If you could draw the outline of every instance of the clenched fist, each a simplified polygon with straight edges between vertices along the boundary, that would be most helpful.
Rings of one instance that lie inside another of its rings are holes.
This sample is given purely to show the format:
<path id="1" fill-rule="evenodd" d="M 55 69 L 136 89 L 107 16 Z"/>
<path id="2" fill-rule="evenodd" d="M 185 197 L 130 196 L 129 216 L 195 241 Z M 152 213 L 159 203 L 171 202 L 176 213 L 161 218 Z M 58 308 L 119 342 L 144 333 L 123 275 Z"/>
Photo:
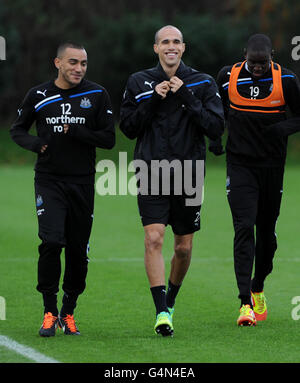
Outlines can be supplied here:
<path id="1" fill-rule="evenodd" d="M 174 76 L 172 77 L 171 78 L 169 83 L 170 85 L 170 90 L 174 93 L 183 85 L 183 81 L 178 78 L 179 77 Z"/>
<path id="2" fill-rule="evenodd" d="M 155 89 L 156 93 L 158 93 L 162 98 L 163 99 L 165 98 L 170 89 L 170 82 L 168 81 L 164 81 L 156 85 Z"/>

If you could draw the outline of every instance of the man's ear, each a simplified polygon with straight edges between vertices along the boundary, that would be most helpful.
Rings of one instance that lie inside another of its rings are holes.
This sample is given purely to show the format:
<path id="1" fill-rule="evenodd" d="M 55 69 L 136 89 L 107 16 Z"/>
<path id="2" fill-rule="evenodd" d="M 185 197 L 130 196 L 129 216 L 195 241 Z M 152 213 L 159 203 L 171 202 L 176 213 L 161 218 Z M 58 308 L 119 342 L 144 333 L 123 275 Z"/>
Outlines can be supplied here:
<path id="1" fill-rule="evenodd" d="M 158 48 L 157 44 L 154 44 L 153 47 L 154 52 L 157 54 L 158 52 Z"/>
<path id="2" fill-rule="evenodd" d="M 59 69 L 60 65 L 60 60 L 57 56 L 54 60 L 54 64 L 57 69 Z"/>

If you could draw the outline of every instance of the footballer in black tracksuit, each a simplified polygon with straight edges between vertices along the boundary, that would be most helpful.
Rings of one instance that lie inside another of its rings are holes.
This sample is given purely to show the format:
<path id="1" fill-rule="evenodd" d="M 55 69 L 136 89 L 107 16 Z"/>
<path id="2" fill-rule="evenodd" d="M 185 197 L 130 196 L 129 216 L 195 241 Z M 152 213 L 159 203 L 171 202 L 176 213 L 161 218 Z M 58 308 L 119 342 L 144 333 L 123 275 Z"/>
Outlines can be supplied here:
<path id="1" fill-rule="evenodd" d="M 222 68 L 217 77 L 217 82 L 223 102 L 228 131 L 228 138 L 226 146 L 227 166 L 227 195 L 232 214 L 235 233 L 234 242 L 234 256 L 235 270 L 239 294 L 242 304 L 251 304 L 250 297 L 250 290 L 257 293 L 263 291 L 266 276 L 271 273 L 273 265 L 272 261 L 277 247 L 275 228 L 276 222 L 279 215 L 282 195 L 283 179 L 287 148 L 287 136 L 296 130 L 290 129 L 275 129 L 278 122 L 284 128 L 286 119 L 286 106 L 295 115 L 300 115 L 300 92 L 298 79 L 294 73 L 287 69 L 281 68 L 281 78 L 278 77 L 278 89 L 282 89 L 281 98 L 272 100 L 267 108 L 264 103 L 270 96 L 274 87 L 274 81 L 272 67 L 259 78 L 255 78 L 248 69 L 247 62 L 237 64 L 239 72 L 236 83 L 236 91 L 232 87 L 234 95 L 230 94 L 229 89 L 233 65 Z M 255 107 L 253 100 L 262 100 L 261 106 Z M 255 271 L 253 280 L 251 281 L 252 269 L 255 258 Z M 278 64 L 271 63 L 274 67 L 274 74 L 280 68 Z M 230 99 L 234 96 L 234 100 L 240 100 L 241 105 L 237 105 Z M 253 227 L 256 226 L 256 240 Z M 281 103 L 280 107 L 275 106 Z"/>
<path id="2" fill-rule="evenodd" d="M 216 139 L 223 134 L 224 126 L 223 108 L 216 84 L 213 78 L 186 65 L 181 61 L 175 75 L 182 80 L 183 84 L 176 93 L 168 92 L 166 97 L 163 101 L 160 96 L 155 90 L 156 85 L 164 81 L 170 80 L 159 62 L 155 67 L 132 74 L 128 80 L 121 107 L 120 128 L 129 139 L 136 139 L 134 160 L 142 160 L 149 165 L 152 160 L 166 160 L 170 162 L 174 160 L 190 160 L 193 165 L 194 173 L 196 160 L 205 160 L 206 155 L 205 136 Z M 200 229 L 200 206 L 185 206 L 183 199 L 170 196 L 161 197 L 161 188 L 159 196 L 138 194 L 138 204 L 143 226 L 155 223 L 170 224 L 175 234 L 183 235 L 195 232 Z"/>
<path id="3" fill-rule="evenodd" d="M 58 291 L 61 271 L 60 254 L 63 247 L 65 248 L 65 269 L 63 287 L 64 293 L 73 298 L 74 305 L 78 295 L 84 291 L 87 271 L 89 240 L 93 220 L 94 190 L 96 147 L 110 149 L 115 145 L 115 135 L 111 104 L 107 91 L 100 85 L 84 79 L 78 85 L 69 89 L 61 89 L 56 86 L 54 81 L 47 82 L 33 88 L 28 92 L 18 111 L 18 116 L 10 131 L 12 139 L 19 145 L 38 154 L 35 166 L 35 188 L 36 206 L 39 228 L 39 236 L 42 241 L 39 247 L 38 278 L 37 289 L 44 295 L 45 312 L 54 312 L 57 304 L 53 300 Z M 29 129 L 35 120 L 37 136 L 29 135 Z M 44 144 L 48 145 L 46 152 L 41 153 L 41 149 Z M 63 134 L 65 123 L 69 128 L 67 134 Z"/>

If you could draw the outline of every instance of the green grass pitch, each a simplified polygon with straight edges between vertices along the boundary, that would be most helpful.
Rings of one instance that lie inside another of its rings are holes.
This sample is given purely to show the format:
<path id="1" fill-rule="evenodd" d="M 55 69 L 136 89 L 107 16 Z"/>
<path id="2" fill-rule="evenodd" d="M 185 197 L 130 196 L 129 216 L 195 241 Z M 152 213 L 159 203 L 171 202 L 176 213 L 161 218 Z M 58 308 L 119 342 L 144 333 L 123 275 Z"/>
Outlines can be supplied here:
<path id="1" fill-rule="evenodd" d="M 143 232 L 137 209 L 136 198 L 132 196 L 95 196 L 95 217 L 90 243 L 90 260 L 86 291 L 79 299 L 75 315 L 82 336 L 76 337 L 67 337 L 59 330 L 54 338 L 39 338 L 38 331 L 42 321 L 43 311 L 41 295 L 35 290 L 37 271 L 37 247 L 39 243 L 33 193 L 33 171 L 29 166 L 1 166 L 0 208 L 0 295 L 6 300 L 6 320 L 0 320 L 0 335 L 5 335 L 50 357 L 66 363 L 188 363 L 299 362 L 300 322 L 292 319 L 291 313 L 294 307 L 291 302 L 294 296 L 300 296 L 299 273 L 300 258 L 299 249 L 300 180 L 298 167 L 287 167 L 281 213 L 277 226 L 278 244 L 273 273 L 268 278 L 265 287 L 269 312 L 268 320 L 260 323 L 254 328 L 238 328 L 236 324 L 239 305 L 232 258 L 233 233 L 232 222 L 225 191 L 225 166 L 213 166 L 208 163 L 205 190 L 205 197 L 201 217 L 202 230 L 195 235 L 191 267 L 176 301 L 174 320 L 175 333 L 173 338 L 161 338 L 153 332 L 155 316 L 154 307 L 144 269 L 143 256 L 144 251 Z M 173 245 L 172 232 L 168 226 L 163 250 L 168 274 Z M 0 346 L 0 362 L 25 362 L 29 360 Z M 63 296 L 59 293 L 59 303 Z"/>

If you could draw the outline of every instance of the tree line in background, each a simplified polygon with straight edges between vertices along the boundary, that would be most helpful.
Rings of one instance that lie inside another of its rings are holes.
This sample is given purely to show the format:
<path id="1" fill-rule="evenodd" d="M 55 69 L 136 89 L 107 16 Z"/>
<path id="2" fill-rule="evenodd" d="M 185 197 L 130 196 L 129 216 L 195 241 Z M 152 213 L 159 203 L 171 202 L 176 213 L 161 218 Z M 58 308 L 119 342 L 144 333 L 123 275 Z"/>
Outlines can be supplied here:
<path id="1" fill-rule="evenodd" d="M 6 127 L 16 114 L 16 109 L 29 88 L 55 77 L 56 71 L 53 62 L 58 44 L 62 41 L 75 41 L 85 46 L 88 53 L 89 62 L 87 78 L 104 86 L 110 93 L 115 114 L 118 116 L 120 104 L 128 76 L 133 72 L 156 65 L 157 58 L 153 52 L 154 35 L 157 29 L 166 24 L 173 24 L 182 30 L 186 44 L 186 51 L 183 58 L 184 62 L 215 77 L 222 66 L 237 62 L 243 58 L 243 49 L 249 36 L 259 32 L 268 34 L 272 39 L 275 51 L 275 60 L 300 75 L 299 62 L 292 61 L 291 54 L 292 48 L 291 41 L 298 28 L 298 19 L 300 4 L 298 0 L 283 1 L 279 0 L 231 0 L 227 1 L 207 0 L 194 3 L 176 0 L 127 0 L 105 0 L 78 2 L 71 0 L 55 0 L 49 1 L 29 0 L 0 0 L 0 35 L 6 38 L 6 61 L 0 61 L 0 105 L 1 127 Z"/>

